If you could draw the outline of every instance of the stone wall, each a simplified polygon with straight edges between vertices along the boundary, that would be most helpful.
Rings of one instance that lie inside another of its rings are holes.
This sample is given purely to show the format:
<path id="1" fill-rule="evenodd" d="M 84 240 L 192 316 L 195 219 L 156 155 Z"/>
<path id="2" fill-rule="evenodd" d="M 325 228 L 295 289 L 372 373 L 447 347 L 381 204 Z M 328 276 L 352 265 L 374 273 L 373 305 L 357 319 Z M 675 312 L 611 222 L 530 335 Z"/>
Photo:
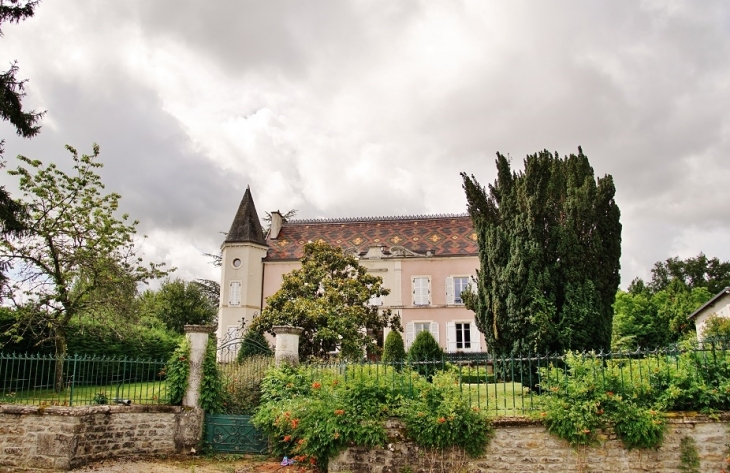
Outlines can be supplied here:
<path id="1" fill-rule="evenodd" d="M 587 448 L 571 448 L 568 443 L 548 433 L 541 424 L 521 418 L 495 420 L 496 433 L 485 453 L 481 458 L 472 459 L 459 452 L 451 452 L 441 455 L 427 452 L 411 443 L 403 440 L 403 428 L 397 421 L 390 421 L 387 426 L 391 443 L 386 448 L 372 449 L 351 447 L 330 462 L 329 471 L 358 473 L 371 472 L 385 473 L 420 472 L 652 472 L 682 472 L 680 441 L 685 437 L 694 438 L 701 463 L 700 472 L 719 472 L 728 466 L 725 462 L 730 442 L 730 415 L 723 415 L 716 419 L 696 415 L 686 414 L 669 417 L 664 443 L 658 450 L 626 450 L 614 435 L 607 433 L 599 446 Z"/>
<path id="2" fill-rule="evenodd" d="M 97 406 L 77 407 L 0 405 L 0 465 L 6 467 L 61 469 L 71 469 L 90 462 L 112 457 L 167 454 L 183 452 L 198 444 L 202 435 L 202 410 L 171 406 Z"/>

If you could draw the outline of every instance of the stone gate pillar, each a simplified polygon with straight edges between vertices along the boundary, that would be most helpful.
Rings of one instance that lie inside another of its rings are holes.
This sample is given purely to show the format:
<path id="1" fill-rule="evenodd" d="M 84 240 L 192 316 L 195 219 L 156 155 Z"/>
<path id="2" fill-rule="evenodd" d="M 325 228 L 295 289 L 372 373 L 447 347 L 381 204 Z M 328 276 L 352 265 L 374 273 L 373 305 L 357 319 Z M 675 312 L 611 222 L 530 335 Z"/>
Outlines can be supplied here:
<path id="1" fill-rule="evenodd" d="M 300 334 L 303 332 L 303 328 L 290 326 L 273 326 L 272 328 L 276 336 L 275 358 L 276 366 L 283 364 L 288 364 L 295 366 L 299 364 L 299 356 L 298 351 Z"/>
<path id="2" fill-rule="evenodd" d="M 200 388 L 202 377 L 202 366 L 208 341 L 209 334 L 215 331 L 216 326 L 196 325 L 185 325 L 184 329 L 190 344 L 190 370 L 188 380 L 188 385 L 183 400 L 183 406 L 197 408 L 200 395 Z"/>

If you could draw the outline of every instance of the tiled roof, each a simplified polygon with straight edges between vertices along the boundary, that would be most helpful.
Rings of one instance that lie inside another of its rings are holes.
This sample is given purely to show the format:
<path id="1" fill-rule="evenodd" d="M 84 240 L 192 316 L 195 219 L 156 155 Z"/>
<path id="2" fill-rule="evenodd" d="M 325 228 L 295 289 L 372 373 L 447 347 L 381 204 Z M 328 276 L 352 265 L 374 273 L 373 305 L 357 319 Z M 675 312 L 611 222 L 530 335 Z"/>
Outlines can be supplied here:
<path id="1" fill-rule="evenodd" d="M 226 236 L 225 243 L 251 242 L 262 245 L 266 245 L 264 233 L 260 223 L 252 197 L 250 189 L 247 187 L 229 231 Z"/>
<path id="2" fill-rule="evenodd" d="M 300 259 L 303 255 L 303 247 L 307 242 L 321 240 L 344 249 L 354 249 L 361 253 L 367 252 L 369 247 L 383 245 L 388 249 L 394 247 L 403 247 L 413 252 L 425 255 L 428 250 L 433 251 L 434 256 L 461 255 L 478 255 L 477 240 L 470 217 L 466 215 L 434 215 L 428 216 L 379 217 L 311 220 L 294 220 L 284 223 L 276 239 L 268 239 L 269 251 L 266 260 L 283 260 Z"/>

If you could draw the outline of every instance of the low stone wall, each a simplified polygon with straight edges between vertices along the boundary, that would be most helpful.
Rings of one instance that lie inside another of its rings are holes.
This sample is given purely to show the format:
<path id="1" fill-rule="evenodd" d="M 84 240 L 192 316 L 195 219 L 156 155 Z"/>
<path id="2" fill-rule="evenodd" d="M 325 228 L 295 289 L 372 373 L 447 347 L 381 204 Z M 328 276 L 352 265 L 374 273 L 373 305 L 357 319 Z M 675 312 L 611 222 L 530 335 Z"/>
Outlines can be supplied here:
<path id="1" fill-rule="evenodd" d="M 112 457 L 171 454 L 185 452 L 199 443 L 202 436 L 203 414 L 201 410 L 172 406 L 97 406 L 79 407 L 0 405 L 0 465 L 7 467 L 59 469 L 71 469 L 90 462 Z"/>
<path id="2" fill-rule="evenodd" d="M 669 418 L 664 443 L 658 450 L 626 450 L 615 436 L 608 432 L 600 446 L 573 448 L 566 442 L 548 433 L 544 426 L 536 422 L 521 418 L 502 419 L 495 421 L 495 434 L 484 456 L 475 459 L 469 458 L 460 452 L 451 452 L 441 455 L 425 451 L 408 441 L 403 441 L 403 427 L 398 421 L 389 421 L 387 425 L 390 443 L 386 448 L 372 449 L 351 447 L 330 462 L 329 471 L 358 473 L 371 472 L 383 473 L 420 472 L 619 472 L 682 472 L 680 443 L 684 437 L 694 438 L 701 463 L 700 472 L 719 472 L 727 466 L 725 462 L 730 442 L 730 415 L 724 414 L 717 419 L 691 414 L 683 414 Z"/>

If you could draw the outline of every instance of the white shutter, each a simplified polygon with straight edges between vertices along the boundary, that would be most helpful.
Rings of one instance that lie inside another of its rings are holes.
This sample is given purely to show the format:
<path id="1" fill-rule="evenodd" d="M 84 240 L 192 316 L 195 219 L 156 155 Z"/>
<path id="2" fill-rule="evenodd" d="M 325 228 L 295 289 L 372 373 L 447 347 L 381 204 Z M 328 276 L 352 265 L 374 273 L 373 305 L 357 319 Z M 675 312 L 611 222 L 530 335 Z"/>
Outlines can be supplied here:
<path id="1" fill-rule="evenodd" d="M 472 350 L 470 351 L 477 352 L 481 352 L 481 334 L 478 330 L 476 324 L 472 321 L 470 330 L 471 334 L 471 344 Z"/>
<path id="2" fill-rule="evenodd" d="M 454 304 L 454 281 L 453 277 L 450 276 L 446 278 L 446 304 Z"/>
<path id="3" fill-rule="evenodd" d="M 430 325 L 430 331 L 436 341 L 439 342 L 439 324 L 436 322 L 431 322 Z"/>
<path id="4" fill-rule="evenodd" d="M 408 350 L 413 342 L 414 340 L 414 323 L 409 321 L 406 325 L 406 350 Z"/>
<path id="5" fill-rule="evenodd" d="M 229 300 L 229 305 L 234 306 L 240 305 L 240 296 L 241 282 L 235 281 L 230 283 Z"/>
<path id="6" fill-rule="evenodd" d="M 425 277 L 417 277 L 413 279 L 413 305 L 429 305 L 429 296 L 430 292 L 429 287 L 429 278 Z"/>
<path id="7" fill-rule="evenodd" d="M 453 353 L 457 351 L 456 344 L 456 330 L 454 322 L 447 322 L 447 352 Z"/>
<path id="8" fill-rule="evenodd" d="M 378 295 L 375 295 L 371 296 L 368 302 L 369 307 L 370 306 L 382 306 L 383 302 L 382 298 Z"/>

